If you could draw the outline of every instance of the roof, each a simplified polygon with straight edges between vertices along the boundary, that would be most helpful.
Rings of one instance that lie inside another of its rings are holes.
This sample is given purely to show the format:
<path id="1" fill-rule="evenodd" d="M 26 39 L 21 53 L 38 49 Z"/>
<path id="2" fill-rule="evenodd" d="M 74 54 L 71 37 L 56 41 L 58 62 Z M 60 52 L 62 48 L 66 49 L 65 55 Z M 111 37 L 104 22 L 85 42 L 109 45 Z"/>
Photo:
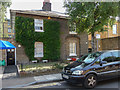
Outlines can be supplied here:
<path id="1" fill-rule="evenodd" d="M 53 17 L 57 18 L 66 19 L 70 16 L 63 13 L 53 11 L 49 11 L 37 10 L 11 10 L 12 13 L 16 13 L 27 14 L 34 15 L 47 16 Z"/>

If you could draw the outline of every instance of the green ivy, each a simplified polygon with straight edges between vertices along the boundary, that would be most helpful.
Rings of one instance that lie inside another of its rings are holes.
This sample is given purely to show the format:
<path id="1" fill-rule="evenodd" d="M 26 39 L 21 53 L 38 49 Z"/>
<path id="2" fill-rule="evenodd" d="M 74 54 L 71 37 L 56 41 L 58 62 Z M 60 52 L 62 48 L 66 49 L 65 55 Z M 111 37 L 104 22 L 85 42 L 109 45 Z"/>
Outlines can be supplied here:
<path id="1" fill-rule="evenodd" d="M 20 44 L 24 46 L 26 55 L 28 56 L 30 60 L 34 60 L 35 59 L 34 56 L 34 46 L 35 42 L 43 42 L 44 46 L 44 57 L 41 59 L 46 59 L 54 61 L 58 60 L 60 57 L 60 25 L 58 21 L 48 20 L 44 20 L 44 32 L 35 32 L 34 27 L 34 20 L 33 18 L 29 18 L 17 16 L 15 20 L 15 32 L 16 32 L 15 36 L 16 41 L 20 43 Z"/>

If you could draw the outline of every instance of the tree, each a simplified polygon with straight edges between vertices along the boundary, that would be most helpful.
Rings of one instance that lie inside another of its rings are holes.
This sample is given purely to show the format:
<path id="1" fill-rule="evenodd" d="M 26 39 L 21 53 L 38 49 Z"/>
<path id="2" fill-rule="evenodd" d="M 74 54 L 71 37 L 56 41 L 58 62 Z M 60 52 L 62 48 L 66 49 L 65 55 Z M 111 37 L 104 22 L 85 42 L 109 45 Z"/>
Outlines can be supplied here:
<path id="1" fill-rule="evenodd" d="M 95 32 L 102 32 L 107 30 L 107 28 L 104 28 L 104 26 L 109 24 L 111 27 L 114 22 L 115 22 L 115 18 L 118 14 L 118 2 L 75 2 L 73 1 L 75 0 L 71 0 L 74 2 L 66 2 L 68 1 L 66 0 L 65 3 L 64 7 L 66 7 L 66 10 L 70 17 L 69 21 L 72 26 L 73 24 L 73 28 L 75 23 L 76 25 L 76 30 L 78 33 L 83 32 L 88 32 L 86 33 L 91 34 L 92 38 L 92 43 L 91 41 L 92 46 L 92 50 L 95 51 Z"/>
<path id="2" fill-rule="evenodd" d="M 5 16 L 7 8 L 8 7 L 11 5 L 11 0 L 0 0 L 0 37 L 2 37 L 3 27 L 3 23 L 5 19 L 6 16 Z"/>

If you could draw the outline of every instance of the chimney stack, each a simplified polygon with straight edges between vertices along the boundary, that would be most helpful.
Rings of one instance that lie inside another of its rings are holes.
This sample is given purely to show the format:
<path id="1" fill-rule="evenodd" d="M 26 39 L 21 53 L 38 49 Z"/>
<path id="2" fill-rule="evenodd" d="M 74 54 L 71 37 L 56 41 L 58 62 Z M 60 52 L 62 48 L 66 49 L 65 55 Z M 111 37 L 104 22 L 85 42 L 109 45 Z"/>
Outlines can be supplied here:
<path id="1" fill-rule="evenodd" d="M 45 11 L 51 11 L 51 5 L 50 0 L 44 0 L 42 10 Z"/>

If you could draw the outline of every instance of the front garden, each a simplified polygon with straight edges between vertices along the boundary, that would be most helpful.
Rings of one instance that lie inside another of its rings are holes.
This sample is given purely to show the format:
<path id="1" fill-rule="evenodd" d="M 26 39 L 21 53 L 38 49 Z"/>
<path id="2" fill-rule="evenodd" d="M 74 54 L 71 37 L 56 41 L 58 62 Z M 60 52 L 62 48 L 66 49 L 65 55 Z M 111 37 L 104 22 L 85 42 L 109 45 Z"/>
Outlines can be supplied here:
<path id="1" fill-rule="evenodd" d="M 17 66 L 19 66 L 20 76 L 21 77 L 25 77 L 36 76 L 45 75 L 59 73 L 62 71 L 63 67 L 66 67 L 64 66 L 68 65 L 68 63 L 54 62 L 49 62 L 45 63 L 41 62 L 40 63 L 36 63 L 26 64 L 21 65 L 21 64 Z"/>

